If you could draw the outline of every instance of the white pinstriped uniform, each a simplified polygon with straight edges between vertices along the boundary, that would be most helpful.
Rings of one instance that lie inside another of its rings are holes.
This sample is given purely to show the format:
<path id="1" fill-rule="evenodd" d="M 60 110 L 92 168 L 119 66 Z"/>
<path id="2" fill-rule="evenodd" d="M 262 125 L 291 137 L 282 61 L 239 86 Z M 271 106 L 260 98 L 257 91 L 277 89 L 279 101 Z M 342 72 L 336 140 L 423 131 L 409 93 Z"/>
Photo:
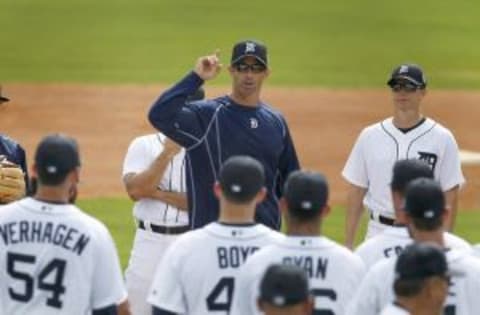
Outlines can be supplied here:
<path id="1" fill-rule="evenodd" d="M 146 302 L 148 291 L 157 265 L 165 252 L 172 242 L 177 239 L 178 235 L 162 234 L 156 233 L 148 229 L 149 224 L 164 226 L 188 226 L 188 215 L 186 211 L 181 211 L 175 207 L 155 199 L 144 198 L 135 202 L 133 209 L 133 214 L 136 220 L 146 221 L 147 230 L 137 229 L 127 269 L 125 274 L 130 303 L 133 315 L 150 314 L 151 308 Z M 162 133 L 157 133 L 139 137 L 133 140 L 128 149 L 124 162 L 122 175 L 141 172 L 148 168 L 151 164 L 162 152 L 166 137 Z M 186 192 L 184 164 L 184 148 L 171 160 L 158 186 L 163 190 L 177 192 Z"/>
<path id="2" fill-rule="evenodd" d="M 408 132 L 404 133 L 394 126 L 392 117 L 367 127 L 362 131 L 355 143 L 348 159 L 342 172 L 343 177 L 350 183 L 368 189 L 364 201 L 364 206 L 372 213 L 375 218 L 380 215 L 390 218 L 394 218 L 394 212 L 390 186 L 393 166 L 396 161 L 403 159 L 421 159 L 428 163 L 433 170 L 435 179 L 439 181 L 444 192 L 458 185 L 462 185 L 465 181 L 461 169 L 458 147 L 454 137 L 450 131 L 430 118 L 426 118 L 424 122 Z M 370 219 L 367 234 L 367 238 L 381 232 L 386 226 Z"/>

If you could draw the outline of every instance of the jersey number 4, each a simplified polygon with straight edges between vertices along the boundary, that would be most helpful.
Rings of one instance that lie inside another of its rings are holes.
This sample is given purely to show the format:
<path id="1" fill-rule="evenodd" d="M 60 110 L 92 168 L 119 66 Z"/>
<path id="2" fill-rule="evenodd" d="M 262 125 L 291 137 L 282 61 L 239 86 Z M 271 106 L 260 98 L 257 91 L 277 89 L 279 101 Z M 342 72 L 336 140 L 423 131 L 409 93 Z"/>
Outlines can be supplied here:
<path id="1" fill-rule="evenodd" d="M 215 311 L 224 311 L 228 313 L 231 307 L 232 299 L 234 288 L 234 277 L 222 277 L 219 281 L 208 296 L 206 300 L 207 308 L 210 312 Z M 223 295 L 224 290 L 226 293 L 226 297 L 225 295 L 223 299 L 219 298 Z"/>
<path id="2" fill-rule="evenodd" d="M 59 297 L 67 291 L 63 283 L 66 266 L 66 261 L 61 259 L 54 258 L 43 268 L 41 270 L 36 279 L 33 278 L 31 274 L 21 271 L 18 267 L 22 264 L 35 264 L 36 258 L 35 256 L 7 252 L 7 272 L 13 279 L 23 282 L 24 290 L 16 290 L 9 286 L 9 294 L 12 299 L 17 301 L 26 303 L 30 301 L 33 296 L 35 285 L 35 279 L 37 282 L 37 286 L 39 290 L 47 291 L 51 292 L 50 297 L 46 299 L 46 304 L 51 307 L 60 308 L 62 307 L 62 302 Z M 47 282 L 47 279 L 52 279 L 48 277 L 53 273 L 53 281 L 54 282 Z"/>

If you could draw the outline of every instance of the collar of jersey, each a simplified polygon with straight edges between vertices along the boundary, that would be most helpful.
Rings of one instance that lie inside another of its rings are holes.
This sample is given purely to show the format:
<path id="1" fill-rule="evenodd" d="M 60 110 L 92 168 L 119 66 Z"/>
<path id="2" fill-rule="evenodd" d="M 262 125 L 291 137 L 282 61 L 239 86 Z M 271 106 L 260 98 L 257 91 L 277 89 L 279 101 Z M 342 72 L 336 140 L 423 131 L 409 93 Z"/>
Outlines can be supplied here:
<path id="1" fill-rule="evenodd" d="M 397 137 L 402 137 L 405 139 L 411 139 L 415 138 L 421 134 L 425 132 L 432 127 L 435 123 L 431 118 L 425 117 L 425 121 L 421 124 L 415 128 L 406 133 L 404 133 L 396 127 L 393 123 L 393 117 L 389 117 L 382 122 L 383 127 L 389 132 L 393 134 Z"/>
<path id="2" fill-rule="evenodd" d="M 50 203 L 42 201 L 37 200 L 31 197 L 27 197 L 19 201 L 19 205 L 20 205 L 24 208 L 35 212 L 48 214 L 55 213 L 63 213 L 70 210 L 72 206 L 71 204 L 60 204 Z"/>
<path id="3" fill-rule="evenodd" d="M 288 235 L 282 240 L 282 244 L 288 247 L 314 248 L 325 247 L 329 247 L 333 245 L 333 242 L 326 237 L 322 236 L 300 236 Z"/>
<path id="4" fill-rule="evenodd" d="M 251 238 L 257 237 L 263 234 L 269 233 L 271 230 L 261 224 L 257 224 L 245 226 L 239 225 L 229 225 L 221 224 L 217 222 L 213 222 L 205 226 L 205 231 L 212 234 L 222 237 L 231 238 L 233 237 L 246 239 Z"/>

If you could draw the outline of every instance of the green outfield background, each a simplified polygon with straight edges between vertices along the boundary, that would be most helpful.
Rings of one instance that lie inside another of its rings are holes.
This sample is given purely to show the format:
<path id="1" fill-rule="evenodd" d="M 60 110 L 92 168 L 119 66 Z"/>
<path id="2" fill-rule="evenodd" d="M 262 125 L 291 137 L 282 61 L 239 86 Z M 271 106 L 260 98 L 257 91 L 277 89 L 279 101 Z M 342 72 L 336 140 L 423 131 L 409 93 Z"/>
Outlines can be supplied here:
<path id="1" fill-rule="evenodd" d="M 446 89 L 478 89 L 480 85 L 479 1 L 406 0 L 402 1 L 338 1 L 304 0 L 288 1 L 268 0 L 246 1 L 182 0 L 44 0 L 0 0 L 0 82 L 74 82 L 97 84 L 171 82 L 192 67 L 196 58 L 217 48 L 221 49 L 223 61 L 227 64 L 232 43 L 238 39 L 255 38 L 263 40 L 268 44 L 273 72 L 269 85 L 321 86 L 335 88 L 362 88 L 383 86 L 392 67 L 401 62 L 412 61 L 422 64 L 429 76 L 431 87 Z M 122 259 L 122 265 L 126 264 L 134 230 L 131 215 L 131 202 L 125 199 L 100 199 L 80 201 L 80 205 L 107 223 L 115 237 Z M 471 241 L 478 242 L 480 221 L 476 212 L 464 211 L 459 214 L 457 232 Z M 343 223 L 343 210 L 337 207 L 325 224 L 325 234 L 342 241 Z M 224 73 L 215 83 L 226 84 L 229 78 Z"/>

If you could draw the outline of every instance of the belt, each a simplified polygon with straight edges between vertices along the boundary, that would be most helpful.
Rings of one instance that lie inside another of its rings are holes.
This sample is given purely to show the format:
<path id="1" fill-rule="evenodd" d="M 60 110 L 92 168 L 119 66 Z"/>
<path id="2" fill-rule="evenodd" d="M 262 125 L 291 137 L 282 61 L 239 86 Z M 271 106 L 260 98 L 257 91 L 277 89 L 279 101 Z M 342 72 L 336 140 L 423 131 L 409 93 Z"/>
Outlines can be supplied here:
<path id="1" fill-rule="evenodd" d="M 371 219 L 379 222 L 382 224 L 390 226 L 393 226 L 395 222 L 395 219 L 394 219 L 380 215 L 376 216 L 378 217 L 376 219 L 372 212 L 370 212 L 370 217 Z"/>
<path id="2" fill-rule="evenodd" d="M 145 221 L 139 220 L 138 221 L 138 228 L 145 230 L 150 231 L 161 234 L 181 234 L 190 230 L 189 226 L 163 226 L 146 223 Z"/>

